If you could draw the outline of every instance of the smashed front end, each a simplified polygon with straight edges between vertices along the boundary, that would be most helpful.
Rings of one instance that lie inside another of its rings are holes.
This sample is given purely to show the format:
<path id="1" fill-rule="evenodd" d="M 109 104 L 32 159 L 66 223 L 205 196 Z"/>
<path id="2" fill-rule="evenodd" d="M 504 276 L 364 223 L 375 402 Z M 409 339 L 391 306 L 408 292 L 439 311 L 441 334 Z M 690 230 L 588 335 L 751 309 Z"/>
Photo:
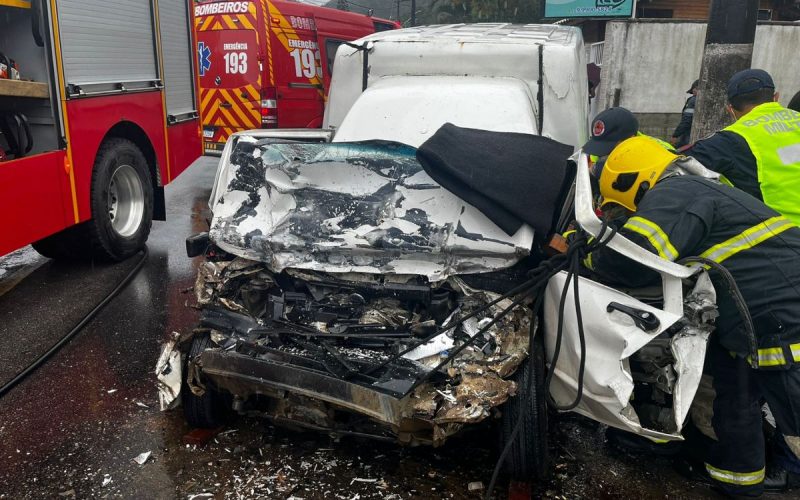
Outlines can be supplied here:
<path id="1" fill-rule="evenodd" d="M 394 280 L 341 277 L 314 271 L 287 271 L 276 275 L 261 263 L 240 258 L 204 263 L 195 288 L 203 310 L 200 328 L 194 335 L 210 335 L 211 346 L 189 362 L 189 385 L 196 392 L 202 379 L 211 379 L 217 388 L 233 395 L 236 411 L 263 415 L 282 423 L 313 429 L 364 434 L 395 439 L 411 444 L 439 444 L 466 424 L 483 421 L 516 390 L 515 383 L 506 379 L 526 356 L 531 314 L 522 306 L 506 316 L 442 370 L 432 371 L 451 350 L 457 348 L 507 304 L 502 301 L 481 315 L 435 337 L 431 341 L 392 361 L 391 356 L 427 337 L 458 314 L 468 314 L 485 306 L 496 294 L 471 288 L 456 276 L 434 286 L 416 277 L 393 276 Z"/>
<path id="2" fill-rule="evenodd" d="M 488 419 L 518 388 L 509 377 L 527 356 L 532 315 L 529 307 L 521 303 L 492 325 L 487 324 L 510 304 L 510 300 L 489 304 L 526 275 L 515 264 L 530 257 L 534 232 L 526 224 L 510 237 L 473 208 L 431 180 L 416 160 L 413 148 L 395 144 L 275 144 L 242 135 L 223 159 L 211 200 L 213 215 L 207 259 L 201 265 L 194 289 L 202 315 L 193 340 L 203 338 L 203 350 L 190 352 L 183 377 L 193 395 L 200 396 L 211 390 L 233 396 L 228 404 L 239 413 L 262 415 L 282 424 L 343 434 L 352 433 L 416 444 L 438 445 L 466 425 Z M 474 312 L 475 316 L 448 329 L 442 327 Z M 447 363 L 442 363 L 472 337 L 477 337 Z M 177 397 L 164 397 L 166 407 Z"/>

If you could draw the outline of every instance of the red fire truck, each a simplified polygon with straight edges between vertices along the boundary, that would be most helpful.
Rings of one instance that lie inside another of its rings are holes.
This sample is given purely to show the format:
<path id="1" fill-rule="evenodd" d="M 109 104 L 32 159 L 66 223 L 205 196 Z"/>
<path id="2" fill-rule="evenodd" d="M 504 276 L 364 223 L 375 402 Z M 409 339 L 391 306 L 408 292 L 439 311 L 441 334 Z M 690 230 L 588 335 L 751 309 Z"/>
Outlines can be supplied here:
<path id="1" fill-rule="evenodd" d="M 206 154 L 218 154 L 231 134 L 237 131 L 258 128 L 313 128 L 321 126 L 325 99 L 336 49 L 343 43 L 379 31 L 400 28 L 399 23 L 359 14 L 284 0 L 248 0 L 244 1 L 210 0 L 195 4 L 194 11 L 197 46 L 201 113 Z"/>
<path id="2" fill-rule="evenodd" d="M 0 215 L 0 256 L 30 243 L 45 256 L 78 258 L 92 256 L 113 260 L 125 259 L 142 247 L 148 237 L 152 219 L 165 219 L 164 187 L 203 153 L 197 105 L 190 0 L 0 0 Z"/>

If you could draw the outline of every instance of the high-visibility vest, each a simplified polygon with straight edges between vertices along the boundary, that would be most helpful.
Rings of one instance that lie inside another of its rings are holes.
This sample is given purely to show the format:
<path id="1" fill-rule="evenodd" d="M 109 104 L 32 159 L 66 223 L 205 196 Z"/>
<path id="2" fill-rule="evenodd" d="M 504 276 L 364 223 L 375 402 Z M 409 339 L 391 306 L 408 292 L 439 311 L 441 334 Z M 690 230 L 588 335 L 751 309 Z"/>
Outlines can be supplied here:
<path id="1" fill-rule="evenodd" d="M 800 226 L 800 112 L 785 108 L 775 101 L 758 106 L 725 129 L 743 137 L 748 144 L 757 164 L 757 176 L 764 203 L 785 216 L 796 224 Z"/>

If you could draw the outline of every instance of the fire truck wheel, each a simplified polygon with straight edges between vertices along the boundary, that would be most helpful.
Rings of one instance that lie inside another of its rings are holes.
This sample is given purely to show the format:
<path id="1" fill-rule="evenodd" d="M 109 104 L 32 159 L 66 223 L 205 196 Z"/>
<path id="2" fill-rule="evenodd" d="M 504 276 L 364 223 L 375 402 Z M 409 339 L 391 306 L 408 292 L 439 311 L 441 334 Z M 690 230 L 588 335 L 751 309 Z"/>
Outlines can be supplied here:
<path id="1" fill-rule="evenodd" d="M 512 378 L 517 385 L 517 395 L 513 397 L 502 407 L 502 421 L 500 427 L 500 444 L 502 450 L 511 438 L 515 426 L 519 423 L 520 428 L 505 459 L 504 470 L 511 479 L 528 482 L 546 479 L 549 474 L 548 425 L 548 416 L 544 390 L 545 371 L 544 348 L 540 334 L 536 335 L 534 342 L 533 354 L 518 367 Z"/>
<path id="2" fill-rule="evenodd" d="M 130 257 L 143 247 L 149 235 L 153 213 L 153 189 L 148 164 L 143 154 L 133 142 L 120 138 L 109 138 L 101 145 L 94 165 L 91 189 L 91 204 L 93 219 L 87 223 L 93 255 L 105 260 L 120 261 Z"/>

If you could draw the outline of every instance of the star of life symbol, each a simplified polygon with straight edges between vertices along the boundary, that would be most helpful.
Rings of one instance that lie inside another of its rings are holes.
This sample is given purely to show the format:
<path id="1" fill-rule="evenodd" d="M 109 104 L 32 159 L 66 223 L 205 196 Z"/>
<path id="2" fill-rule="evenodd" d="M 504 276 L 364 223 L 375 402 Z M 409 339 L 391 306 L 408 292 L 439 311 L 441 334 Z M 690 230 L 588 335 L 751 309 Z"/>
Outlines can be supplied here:
<path id="1" fill-rule="evenodd" d="M 198 67 L 200 76 L 204 76 L 207 71 L 210 70 L 211 64 L 210 58 L 211 52 L 210 48 L 206 46 L 202 41 L 198 43 L 198 50 L 199 62 Z"/>

